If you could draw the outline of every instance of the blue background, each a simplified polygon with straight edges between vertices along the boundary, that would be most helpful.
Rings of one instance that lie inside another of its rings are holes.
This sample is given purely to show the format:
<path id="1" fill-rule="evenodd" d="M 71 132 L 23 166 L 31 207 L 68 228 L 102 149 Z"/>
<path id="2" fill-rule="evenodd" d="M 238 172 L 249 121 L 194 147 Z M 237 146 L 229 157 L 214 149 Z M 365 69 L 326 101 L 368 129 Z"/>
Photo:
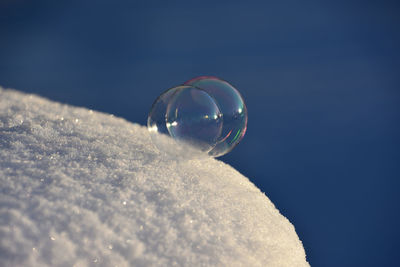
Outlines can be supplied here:
<path id="1" fill-rule="evenodd" d="M 229 81 L 242 92 L 249 110 L 248 132 L 242 142 L 228 155 L 221 158 L 247 176 L 267 195 L 293 224 L 304 245 L 309 262 L 314 266 L 396 266 L 400 235 L 399 227 L 400 91 L 400 54 L 399 5 L 394 1 L 361 2 L 286 1 L 44 1 L 2 0 L 0 4 L 0 85 L 38 94 L 57 101 L 111 113 L 144 125 L 152 102 L 163 90 L 178 85 L 191 78 L 202 75 L 214 75 Z"/>

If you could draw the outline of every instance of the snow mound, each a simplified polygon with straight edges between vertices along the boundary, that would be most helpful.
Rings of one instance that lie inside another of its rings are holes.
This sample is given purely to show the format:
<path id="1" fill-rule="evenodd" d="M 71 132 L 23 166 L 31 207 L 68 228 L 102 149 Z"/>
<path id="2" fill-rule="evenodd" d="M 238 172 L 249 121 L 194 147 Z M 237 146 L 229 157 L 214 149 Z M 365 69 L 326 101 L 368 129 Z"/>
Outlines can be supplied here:
<path id="1" fill-rule="evenodd" d="M 304 249 L 290 222 L 282 216 L 266 196 L 262 193 L 245 177 L 226 164 L 211 158 L 192 160 L 173 160 L 160 155 L 152 145 L 146 128 L 114 116 L 57 103 L 35 96 L 0 88 L 0 266 L 230 266 L 307 266 Z"/>

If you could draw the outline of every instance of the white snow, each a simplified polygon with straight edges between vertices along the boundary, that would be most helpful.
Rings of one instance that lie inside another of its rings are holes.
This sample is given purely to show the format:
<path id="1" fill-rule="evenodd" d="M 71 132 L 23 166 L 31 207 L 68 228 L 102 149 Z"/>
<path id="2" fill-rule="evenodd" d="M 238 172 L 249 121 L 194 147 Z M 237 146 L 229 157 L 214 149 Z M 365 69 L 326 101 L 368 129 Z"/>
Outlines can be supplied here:
<path id="1" fill-rule="evenodd" d="M 211 158 L 192 160 L 176 160 L 163 156 L 153 147 L 146 128 L 111 115 L 52 102 L 40 97 L 0 88 L 0 266 L 307 266 L 304 249 L 290 222 L 282 216 L 266 196 L 245 177 L 223 162 Z"/>

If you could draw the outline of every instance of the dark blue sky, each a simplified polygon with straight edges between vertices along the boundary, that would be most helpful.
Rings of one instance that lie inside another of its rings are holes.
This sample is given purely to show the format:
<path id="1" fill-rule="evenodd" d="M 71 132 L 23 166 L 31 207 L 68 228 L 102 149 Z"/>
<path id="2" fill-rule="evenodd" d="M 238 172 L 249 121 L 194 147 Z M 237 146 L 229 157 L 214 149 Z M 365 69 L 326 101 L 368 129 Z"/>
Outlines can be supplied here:
<path id="1" fill-rule="evenodd" d="M 294 225 L 305 247 L 309 262 L 314 266 L 395 266 L 400 238 L 399 198 L 400 176 L 400 52 L 400 7 L 395 1 L 330 1 L 179 1 L 8 1 L 0 1 L 0 85 L 38 94 L 54 100 L 110 113 L 144 125 L 152 102 L 164 90 L 200 75 L 214 75 L 226 80 L 238 88 L 246 101 L 249 113 L 248 131 L 241 144 L 229 154 L 221 158 L 252 180 Z"/>

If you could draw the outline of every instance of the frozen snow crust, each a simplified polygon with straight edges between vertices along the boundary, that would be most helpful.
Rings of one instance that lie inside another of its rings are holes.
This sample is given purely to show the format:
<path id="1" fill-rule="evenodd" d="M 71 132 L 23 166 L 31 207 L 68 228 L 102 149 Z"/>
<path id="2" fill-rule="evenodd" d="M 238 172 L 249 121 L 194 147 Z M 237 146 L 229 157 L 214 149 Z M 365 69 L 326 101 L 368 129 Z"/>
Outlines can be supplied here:
<path id="1" fill-rule="evenodd" d="M 0 88 L 0 266 L 309 266 L 305 259 L 305 252 L 293 226 L 249 180 L 229 166 L 212 158 L 193 160 L 175 160 L 161 155 L 152 145 L 146 128 L 106 114 L 60 104 L 35 96 Z"/>

